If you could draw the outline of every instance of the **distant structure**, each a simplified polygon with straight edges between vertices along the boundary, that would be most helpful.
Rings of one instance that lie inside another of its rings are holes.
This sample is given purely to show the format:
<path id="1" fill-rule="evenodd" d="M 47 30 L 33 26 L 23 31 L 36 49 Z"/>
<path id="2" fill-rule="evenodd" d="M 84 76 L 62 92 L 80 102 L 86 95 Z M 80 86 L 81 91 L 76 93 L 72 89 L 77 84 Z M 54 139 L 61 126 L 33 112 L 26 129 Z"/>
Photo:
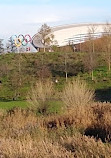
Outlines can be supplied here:
<path id="1" fill-rule="evenodd" d="M 93 27 L 94 26 L 96 28 L 94 33 L 94 37 L 97 38 L 102 37 L 100 36 L 104 33 L 104 29 L 106 25 L 106 23 L 87 23 L 85 24 L 77 24 L 67 25 L 54 27 L 53 26 L 52 31 L 54 35 L 56 41 L 57 39 L 58 45 L 59 46 L 63 46 L 68 45 L 73 43 L 74 44 L 80 43 L 81 42 L 85 42 L 83 41 L 87 40 L 88 36 L 88 32 L 89 28 Z"/>
<path id="2" fill-rule="evenodd" d="M 39 48 L 44 48 L 44 45 L 43 44 L 41 35 L 39 33 L 35 34 L 32 38 L 32 44 L 35 49 L 39 51 Z"/>

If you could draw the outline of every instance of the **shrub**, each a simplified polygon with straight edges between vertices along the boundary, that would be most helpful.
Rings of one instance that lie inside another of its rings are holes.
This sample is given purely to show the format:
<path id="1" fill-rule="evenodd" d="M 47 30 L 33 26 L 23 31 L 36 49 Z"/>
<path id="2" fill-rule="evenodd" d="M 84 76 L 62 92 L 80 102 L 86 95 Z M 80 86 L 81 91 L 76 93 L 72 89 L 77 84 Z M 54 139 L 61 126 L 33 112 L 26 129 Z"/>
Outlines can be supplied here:
<path id="1" fill-rule="evenodd" d="M 62 98 L 63 101 L 67 107 L 72 108 L 80 106 L 89 104 L 92 100 L 93 101 L 94 96 L 94 92 L 88 88 L 87 84 L 83 81 L 78 80 L 80 79 L 75 79 L 75 80 L 68 82 L 68 83 L 65 87 L 63 91 Z"/>
<path id="2" fill-rule="evenodd" d="M 36 109 L 40 112 L 42 113 L 46 111 L 47 101 L 48 101 L 52 98 L 54 90 L 53 86 L 53 82 L 49 80 L 43 80 L 45 81 L 40 80 L 36 82 L 35 86 L 32 87 L 30 92 L 28 94 L 27 99 L 30 104 L 30 107 L 34 109 Z"/>

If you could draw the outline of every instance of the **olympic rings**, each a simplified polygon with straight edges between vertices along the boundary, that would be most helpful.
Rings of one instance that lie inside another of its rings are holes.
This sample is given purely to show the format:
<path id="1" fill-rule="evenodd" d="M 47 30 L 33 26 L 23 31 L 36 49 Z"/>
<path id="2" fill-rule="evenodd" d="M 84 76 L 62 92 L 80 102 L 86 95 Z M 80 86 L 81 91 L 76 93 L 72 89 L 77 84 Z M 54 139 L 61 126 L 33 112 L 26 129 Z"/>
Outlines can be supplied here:
<path id="1" fill-rule="evenodd" d="M 21 41 L 22 43 L 24 41 L 24 37 L 21 33 L 18 37 Z"/>
<path id="2" fill-rule="evenodd" d="M 27 43 L 25 39 L 22 43 L 23 46 L 25 46 L 29 43 L 28 42 Z"/>
<path id="3" fill-rule="evenodd" d="M 16 47 L 20 47 L 21 45 L 24 46 L 25 46 L 29 43 L 31 43 L 32 39 L 30 35 L 28 34 L 24 36 L 25 35 L 20 34 L 19 36 L 15 35 L 12 35 L 10 39 L 11 39 L 11 42 L 15 44 Z"/>
<path id="4" fill-rule="evenodd" d="M 16 37 L 15 42 L 16 47 L 20 47 L 22 43 L 20 39 L 21 38 L 17 38 Z"/>
<path id="5" fill-rule="evenodd" d="M 31 36 L 28 34 L 24 36 L 26 37 L 25 38 L 26 42 L 31 42 L 32 40 Z"/>
<path id="6" fill-rule="evenodd" d="M 11 39 L 12 42 L 14 42 L 17 37 L 17 35 L 12 35 L 10 39 Z"/>

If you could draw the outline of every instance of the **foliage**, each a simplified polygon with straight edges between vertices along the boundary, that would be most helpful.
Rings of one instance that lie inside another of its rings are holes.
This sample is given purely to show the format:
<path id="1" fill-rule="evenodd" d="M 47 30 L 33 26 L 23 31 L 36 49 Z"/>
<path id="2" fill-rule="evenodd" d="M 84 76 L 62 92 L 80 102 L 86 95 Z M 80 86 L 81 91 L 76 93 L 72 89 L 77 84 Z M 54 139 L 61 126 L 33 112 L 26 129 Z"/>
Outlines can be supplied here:
<path id="1" fill-rule="evenodd" d="M 51 29 L 47 24 L 43 24 L 40 29 L 38 33 L 41 35 L 42 42 L 44 46 L 44 48 L 46 48 L 48 46 L 49 47 L 53 42 L 54 36 L 51 31 Z M 44 50 L 45 53 L 45 49 Z"/>

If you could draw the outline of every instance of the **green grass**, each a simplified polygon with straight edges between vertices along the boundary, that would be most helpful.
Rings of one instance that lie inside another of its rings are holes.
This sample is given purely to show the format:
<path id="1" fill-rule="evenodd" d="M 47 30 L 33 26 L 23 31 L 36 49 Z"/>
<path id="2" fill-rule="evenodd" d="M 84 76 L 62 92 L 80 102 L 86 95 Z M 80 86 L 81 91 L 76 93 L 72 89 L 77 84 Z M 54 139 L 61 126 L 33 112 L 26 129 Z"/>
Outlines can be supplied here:
<path id="1" fill-rule="evenodd" d="M 47 103 L 49 104 L 48 105 L 46 113 L 49 114 L 63 114 L 64 112 L 64 105 L 62 101 L 51 101 Z"/>
<path id="2" fill-rule="evenodd" d="M 1 80 L 0 89 L 0 100 L 25 100 L 29 91 L 31 86 L 36 82 L 38 78 L 42 78 L 41 77 L 42 72 L 47 76 L 47 73 L 45 74 L 45 70 L 47 72 L 48 71 L 54 83 L 55 83 L 55 79 L 59 79 L 57 84 L 55 84 L 55 90 L 59 91 L 60 92 L 62 91 L 66 82 L 65 77 L 65 57 L 66 53 L 64 52 L 56 52 L 50 53 L 48 52 L 44 53 L 40 52 L 40 53 L 19 54 L 13 53 L 2 55 L 0 57 L 0 82 Z M 82 62 L 83 58 L 84 60 L 85 53 L 78 53 L 71 52 L 67 53 L 67 62 L 68 80 L 72 80 L 74 78 L 78 76 L 82 79 L 86 81 L 93 90 L 102 90 L 102 94 L 104 89 L 107 93 L 107 88 L 108 90 L 108 95 L 109 93 L 109 89 L 111 89 L 111 71 L 109 72 L 106 64 L 102 59 L 102 57 L 98 57 L 98 66 L 94 71 L 94 81 L 91 80 L 91 76 L 85 68 Z M 14 101 L 8 103 L 6 102 L 0 102 L 0 108 L 7 108 L 7 103 L 9 108 L 17 106 L 22 107 L 26 107 L 24 102 L 12 102 Z M 19 72 L 19 68 L 18 70 L 19 64 L 19 59 L 21 59 L 21 72 Z M 21 80 L 21 87 L 19 84 L 20 78 Z M 46 68 L 48 69 L 43 69 Z"/>
<path id="3" fill-rule="evenodd" d="M 47 107 L 46 114 L 50 114 L 48 115 L 53 114 L 62 114 L 64 112 L 63 103 L 62 101 L 54 101 L 56 100 L 52 101 L 54 100 L 50 101 L 47 103 Z M 28 102 L 26 101 L 3 101 L 5 102 L 1 101 L 0 102 L 0 109 L 7 110 L 9 110 L 15 107 L 26 108 L 28 106 Z"/>
<path id="4" fill-rule="evenodd" d="M 2 102 L 4 101 L 0 101 L 0 109 L 3 109 L 8 110 L 13 108 L 16 107 L 26 108 L 28 104 L 26 101 L 10 101 L 4 102 L 6 101 Z"/>

